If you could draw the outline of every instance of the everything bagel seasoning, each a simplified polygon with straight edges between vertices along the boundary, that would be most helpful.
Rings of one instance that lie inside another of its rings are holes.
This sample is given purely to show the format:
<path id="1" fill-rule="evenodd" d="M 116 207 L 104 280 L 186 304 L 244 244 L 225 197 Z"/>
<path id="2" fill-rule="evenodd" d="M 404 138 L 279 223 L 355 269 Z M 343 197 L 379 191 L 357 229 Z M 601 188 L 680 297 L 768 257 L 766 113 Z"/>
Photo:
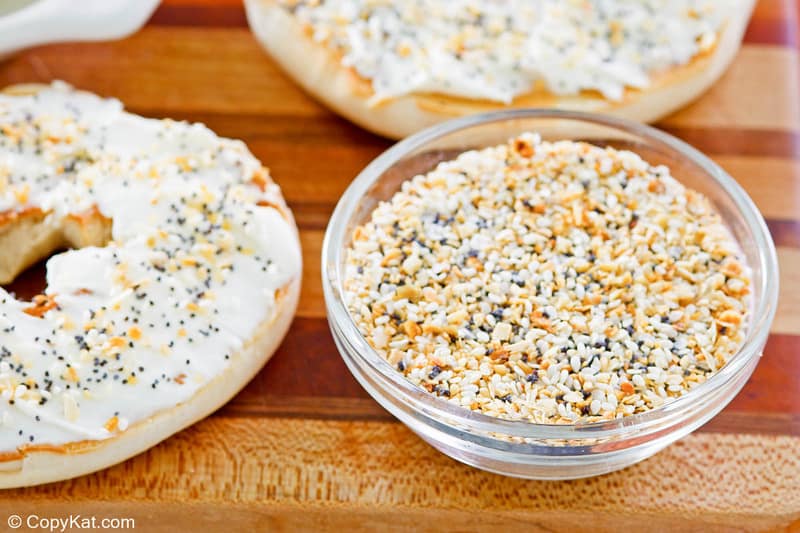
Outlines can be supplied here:
<path id="1" fill-rule="evenodd" d="M 442 398 L 486 415 L 542 423 L 570 423 L 600 421 L 647 411 L 683 394 L 719 370 L 738 350 L 744 340 L 748 317 L 750 277 L 739 247 L 706 197 L 676 182 L 666 166 L 652 166 L 635 153 L 573 141 L 544 142 L 535 134 L 524 134 L 503 145 L 468 152 L 404 183 L 400 191 L 373 211 L 370 220 L 355 230 L 347 258 L 345 288 L 348 307 L 357 325 L 372 347 L 411 382 Z"/>

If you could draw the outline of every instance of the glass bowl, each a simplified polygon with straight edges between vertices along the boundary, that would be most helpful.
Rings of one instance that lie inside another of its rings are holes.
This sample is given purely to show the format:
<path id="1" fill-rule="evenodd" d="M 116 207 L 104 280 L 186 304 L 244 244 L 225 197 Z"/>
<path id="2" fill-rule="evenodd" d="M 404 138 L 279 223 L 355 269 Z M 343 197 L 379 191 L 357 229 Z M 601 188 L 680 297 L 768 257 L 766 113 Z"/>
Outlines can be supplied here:
<path id="1" fill-rule="evenodd" d="M 617 470 L 647 458 L 707 422 L 732 400 L 752 374 L 763 350 L 776 309 L 778 294 L 778 271 L 775 247 L 762 216 L 744 190 L 720 167 L 691 146 L 654 128 L 615 118 L 574 112 L 523 109 L 469 116 L 436 125 L 399 142 L 368 165 L 351 184 L 339 202 L 327 228 L 322 253 L 322 280 L 329 324 L 337 346 L 348 369 L 373 398 L 427 442 L 444 453 L 467 464 L 500 474 L 537 479 L 570 479 L 597 475 Z M 366 221 L 378 203 L 391 197 L 403 182 L 466 150 L 501 144 L 524 131 L 538 132 L 544 140 L 578 140 L 635 151 L 651 164 L 667 164 L 677 180 L 709 197 L 741 247 L 752 273 L 750 318 L 743 347 L 717 373 L 682 396 L 648 412 L 607 421 L 569 425 L 542 424 L 499 419 L 466 409 L 433 395 L 410 382 L 373 349 L 359 331 L 346 306 L 343 291 L 344 262 L 354 228 Z"/>

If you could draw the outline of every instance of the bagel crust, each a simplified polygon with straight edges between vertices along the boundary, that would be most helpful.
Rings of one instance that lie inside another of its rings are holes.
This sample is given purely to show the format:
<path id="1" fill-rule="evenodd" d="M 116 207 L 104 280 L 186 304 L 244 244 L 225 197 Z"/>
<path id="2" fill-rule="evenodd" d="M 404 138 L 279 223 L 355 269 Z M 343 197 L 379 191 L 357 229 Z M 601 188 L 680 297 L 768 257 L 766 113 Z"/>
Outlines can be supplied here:
<path id="1" fill-rule="evenodd" d="M 451 90 L 446 93 L 429 84 L 395 94 L 390 91 L 376 92 L 375 81 L 364 76 L 336 43 L 332 43 L 326 27 L 317 28 L 301 21 L 297 15 L 299 2 L 284 0 L 245 0 L 248 20 L 258 40 L 284 71 L 308 92 L 343 116 L 374 133 L 397 139 L 444 120 L 467 114 L 518 107 L 538 107 L 607 113 L 645 122 L 655 121 L 695 99 L 719 78 L 735 56 L 754 5 L 754 0 L 715 1 L 725 15 L 715 32 L 705 33 L 693 56 L 662 68 L 630 75 L 618 88 L 600 84 L 597 88 L 585 87 L 555 93 L 542 79 L 521 91 L 499 92 L 481 86 L 471 92 L 469 83 L 462 87 L 450 84 Z"/>
<path id="2" fill-rule="evenodd" d="M 47 290 L 31 302 L 20 301 L 0 287 L 0 488 L 26 486 L 69 478 L 107 467 L 141 452 L 214 411 L 243 387 L 275 351 L 291 322 L 299 298 L 301 263 L 299 239 L 292 215 L 268 173 L 240 141 L 219 138 L 202 125 L 147 119 L 124 112 L 119 102 L 76 91 L 60 82 L 49 86 L 15 86 L 0 93 L 0 278 L 6 283 L 32 263 L 64 247 L 76 248 L 53 256 L 47 262 Z"/>

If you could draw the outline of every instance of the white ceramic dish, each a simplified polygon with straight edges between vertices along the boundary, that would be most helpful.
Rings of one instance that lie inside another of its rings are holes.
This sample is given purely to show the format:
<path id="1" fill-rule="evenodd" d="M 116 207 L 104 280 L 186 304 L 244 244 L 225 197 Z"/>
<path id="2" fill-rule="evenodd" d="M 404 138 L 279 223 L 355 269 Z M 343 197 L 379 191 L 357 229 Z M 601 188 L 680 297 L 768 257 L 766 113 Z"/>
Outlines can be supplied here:
<path id="1" fill-rule="evenodd" d="M 63 41 L 88 41 L 117 39 L 133 33 L 143 25 L 158 5 L 158 0 L 0 0 L 0 58 L 32 46 Z"/>

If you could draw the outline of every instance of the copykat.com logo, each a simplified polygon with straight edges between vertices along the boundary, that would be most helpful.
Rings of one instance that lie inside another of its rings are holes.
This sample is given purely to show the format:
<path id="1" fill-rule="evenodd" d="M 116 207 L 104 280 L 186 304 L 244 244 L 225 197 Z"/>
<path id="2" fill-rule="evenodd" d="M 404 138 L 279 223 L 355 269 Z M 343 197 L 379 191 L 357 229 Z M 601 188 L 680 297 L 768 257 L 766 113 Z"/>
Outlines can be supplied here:
<path id="1" fill-rule="evenodd" d="M 131 518 L 87 516 L 81 515 L 70 515 L 62 517 L 50 517 L 33 514 L 27 515 L 22 515 L 11 514 L 7 520 L 7 525 L 12 529 L 28 529 L 43 530 L 53 532 L 61 532 L 84 529 L 89 530 L 105 529 L 114 530 L 135 529 L 135 520 Z"/>

